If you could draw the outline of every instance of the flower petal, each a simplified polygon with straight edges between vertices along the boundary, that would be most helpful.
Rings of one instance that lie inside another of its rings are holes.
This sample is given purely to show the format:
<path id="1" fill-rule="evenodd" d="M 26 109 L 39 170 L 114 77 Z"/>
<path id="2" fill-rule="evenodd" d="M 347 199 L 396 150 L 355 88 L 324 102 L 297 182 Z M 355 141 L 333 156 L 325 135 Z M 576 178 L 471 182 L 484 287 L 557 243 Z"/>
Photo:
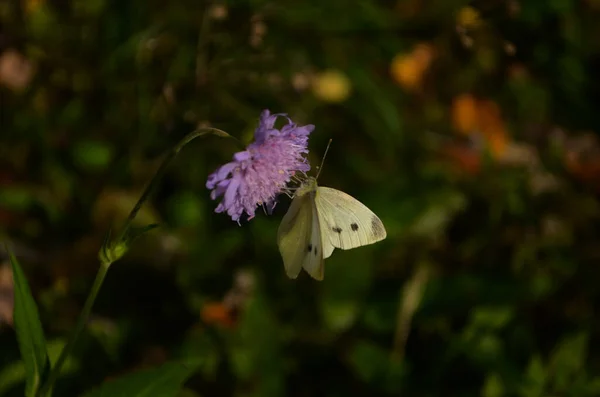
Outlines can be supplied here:
<path id="1" fill-rule="evenodd" d="M 217 183 L 218 183 L 222 180 L 226 179 L 229 175 L 238 165 L 234 162 L 230 162 L 222 166 L 209 176 L 206 185 L 207 189 L 213 189 Z"/>
<path id="2" fill-rule="evenodd" d="M 214 190 L 212 190 L 210 195 L 211 199 L 215 200 L 218 197 L 224 194 L 229 184 L 230 184 L 230 180 L 226 179 L 219 182 L 214 188 Z"/>
<path id="3" fill-rule="evenodd" d="M 243 151 L 241 152 L 235 153 L 233 157 L 236 162 L 242 162 L 248 160 L 252 157 L 252 154 L 248 151 Z"/>
<path id="4" fill-rule="evenodd" d="M 225 207 L 230 208 L 234 205 L 237 200 L 237 195 L 238 189 L 241 183 L 241 178 L 239 172 L 233 176 L 224 194 L 223 199 L 223 203 Z"/>
<path id="5" fill-rule="evenodd" d="M 314 130 L 315 126 L 313 125 L 305 125 L 307 126 L 297 127 L 294 132 L 297 135 L 308 135 Z"/>

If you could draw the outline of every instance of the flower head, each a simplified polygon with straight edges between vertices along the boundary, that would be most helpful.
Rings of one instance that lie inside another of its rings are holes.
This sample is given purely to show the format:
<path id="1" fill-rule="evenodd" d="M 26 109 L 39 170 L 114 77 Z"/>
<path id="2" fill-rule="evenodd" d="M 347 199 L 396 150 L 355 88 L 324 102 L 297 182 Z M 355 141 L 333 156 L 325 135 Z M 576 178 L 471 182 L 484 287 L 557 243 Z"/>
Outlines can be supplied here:
<path id="1" fill-rule="evenodd" d="M 255 141 L 248 146 L 245 151 L 235 153 L 232 161 L 222 166 L 209 176 L 206 185 L 211 191 L 210 197 L 214 200 L 223 195 L 222 200 L 215 209 L 216 213 L 226 212 L 235 221 L 239 221 L 244 212 L 252 219 L 258 205 L 265 205 L 268 210 L 272 210 L 275 205 L 276 196 L 283 191 L 295 172 L 306 172 L 310 170 L 310 166 L 304 154 L 308 153 L 307 147 L 309 134 L 314 130 L 314 125 L 298 126 L 284 114 L 270 114 L 269 110 L 264 110 L 260 117 L 259 124 L 255 131 Z M 276 121 L 279 116 L 287 117 L 287 124 L 279 130 L 274 127 Z"/>

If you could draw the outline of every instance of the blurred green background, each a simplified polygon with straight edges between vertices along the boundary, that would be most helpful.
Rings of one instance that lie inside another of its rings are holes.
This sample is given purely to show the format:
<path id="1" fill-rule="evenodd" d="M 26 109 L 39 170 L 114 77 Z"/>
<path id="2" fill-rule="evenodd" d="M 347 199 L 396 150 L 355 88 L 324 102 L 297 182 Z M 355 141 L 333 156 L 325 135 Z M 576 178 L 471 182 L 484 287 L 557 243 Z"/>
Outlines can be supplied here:
<path id="1" fill-rule="evenodd" d="M 289 1 L 7 0 L 0 3 L 0 238 L 9 241 L 25 270 L 40 309 L 52 356 L 61 348 L 85 299 L 98 265 L 97 253 L 106 231 L 126 217 L 167 150 L 197 126 L 214 126 L 249 143 L 262 109 L 288 113 L 298 124 L 316 124 L 310 143 L 313 172 L 331 137 L 333 141 L 319 183 L 343 190 L 369 206 L 385 223 L 389 235 L 384 242 L 350 251 L 337 250 L 326 262 L 325 280 L 317 283 L 304 274 L 295 281 L 286 278 L 276 244 L 276 229 L 290 201 L 284 195 L 272 216 L 261 214 L 240 227 L 224 214 L 216 214 L 205 185 L 206 177 L 240 148 L 233 141 L 210 137 L 198 139 L 184 149 L 139 217 L 140 224 L 158 222 L 162 226 L 138 240 L 129 254 L 111 268 L 84 335 L 54 393 L 60 396 L 75 396 L 113 378 L 174 359 L 195 358 L 204 364 L 186 383 L 182 396 L 600 396 L 599 291 L 600 152 L 596 133 L 600 130 L 600 0 L 553 0 L 548 2 L 423 0 Z M 11 318 L 11 277 L 7 266 L 0 269 L 0 396 L 22 396 L 23 374 Z"/>

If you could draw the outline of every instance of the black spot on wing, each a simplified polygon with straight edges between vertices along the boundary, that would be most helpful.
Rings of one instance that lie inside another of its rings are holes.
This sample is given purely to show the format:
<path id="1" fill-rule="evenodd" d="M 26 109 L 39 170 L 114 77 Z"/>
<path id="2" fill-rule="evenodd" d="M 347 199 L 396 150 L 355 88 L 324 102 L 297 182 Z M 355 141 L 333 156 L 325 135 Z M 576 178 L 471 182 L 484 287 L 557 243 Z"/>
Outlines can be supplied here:
<path id="1" fill-rule="evenodd" d="M 339 234 L 343 231 L 342 230 L 341 228 L 336 226 L 337 227 L 332 227 L 332 230 L 337 233 Z"/>
<path id="2" fill-rule="evenodd" d="M 314 249 L 313 253 L 314 251 L 314 256 L 316 257 L 318 253 L 318 249 L 316 245 L 315 244 Z"/>
<path id="3" fill-rule="evenodd" d="M 311 252 L 313 247 L 312 244 L 308 244 L 307 251 L 307 252 Z"/>
<path id="4" fill-rule="evenodd" d="M 385 234 L 385 230 L 381 221 L 377 216 L 373 216 L 371 220 L 371 225 L 372 231 L 375 236 L 381 236 Z"/>
<path id="5" fill-rule="evenodd" d="M 359 227 L 358 224 L 354 223 L 351 224 L 351 228 L 353 231 L 357 231 Z"/>

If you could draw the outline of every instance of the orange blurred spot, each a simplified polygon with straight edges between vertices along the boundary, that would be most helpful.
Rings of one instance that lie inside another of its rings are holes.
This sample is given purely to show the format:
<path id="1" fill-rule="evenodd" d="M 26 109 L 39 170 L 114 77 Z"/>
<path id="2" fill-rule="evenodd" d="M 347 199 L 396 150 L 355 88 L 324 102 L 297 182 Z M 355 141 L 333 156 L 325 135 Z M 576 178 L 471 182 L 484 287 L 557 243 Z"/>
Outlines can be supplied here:
<path id="1" fill-rule="evenodd" d="M 420 43 L 409 54 L 397 54 L 392 60 L 390 70 L 392 77 L 399 85 L 408 90 L 412 90 L 420 86 L 424 74 L 429 67 L 433 59 L 435 54 L 433 46 L 427 43 Z"/>
<path id="2" fill-rule="evenodd" d="M 494 102 L 490 100 L 482 100 L 478 102 L 479 126 L 479 130 L 486 140 L 493 157 L 497 159 L 504 154 L 507 144 L 507 135 L 503 120 L 502 120 L 500 107 Z"/>
<path id="3" fill-rule="evenodd" d="M 504 130 L 505 129 L 495 129 L 487 132 L 486 138 L 490 152 L 495 159 L 501 158 L 505 154 L 508 144 L 508 138 Z"/>
<path id="4" fill-rule="evenodd" d="M 434 49 L 432 45 L 428 43 L 419 43 L 412 52 L 412 57 L 415 58 L 420 68 L 424 71 L 429 68 L 430 64 L 433 59 L 435 54 Z"/>
<path id="5" fill-rule="evenodd" d="M 472 7 L 468 6 L 460 9 L 456 17 L 456 22 L 458 26 L 467 29 L 471 29 L 479 27 L 482 23 L 479 11 Z"/>
<path id="6" fill-rule="evenodd" d="M 478 101 L 477 105 L 478 109 L 479 121 L 479 128 L 483 131 L 492 128 L 496 126 L 501 122 L 500 109 L 498 105 L 493 101 L 485 99 Z"/>
<path id="7" fill-rule="evenodd" d="M 459 132 L 466 135 L 470 135 L 473 131 L 477 129 L 478 121 L 478 112 L 476 99 L 471 94 L 463 94 L 454 98 L 451 109 L 451 117 L 454 128 Z"/>
<path id="8" fill-rule="evenodd" d="M 403 55 L 397 55 L 392 59 L 391 70 L 391 74 L 394 80 L 404 88 L 412 90 L 420 84 L 421 78 L 421 72 L 417 60 L 409 56 Z"/>
<path id="9" fill-rule="evenodd" d="M 201 313 L 201 318 L 205 323 L 215 325 L 220 325 L 226 327 L 233 327 L 235 323 L 232 313 L 229 307 L 220 302 L 214 303 L 208 303 L 203 306 Z"/>
<path id="10" fill-rule="evenodd" d="M 494 158 L 498 159 L 505 153 L 508 143 L 508 138 L 505 125 L 501 115 L 501 109 L 495 102 L 488 99 L 478 100 L 470 94 L 463 94 L 456 97 L 453 101 L 451 107 L 451 116 L 454 129 L 460 134 L 469 136 L 470 135 L 479 134 L 483 136 L 489 150 Z"/>

